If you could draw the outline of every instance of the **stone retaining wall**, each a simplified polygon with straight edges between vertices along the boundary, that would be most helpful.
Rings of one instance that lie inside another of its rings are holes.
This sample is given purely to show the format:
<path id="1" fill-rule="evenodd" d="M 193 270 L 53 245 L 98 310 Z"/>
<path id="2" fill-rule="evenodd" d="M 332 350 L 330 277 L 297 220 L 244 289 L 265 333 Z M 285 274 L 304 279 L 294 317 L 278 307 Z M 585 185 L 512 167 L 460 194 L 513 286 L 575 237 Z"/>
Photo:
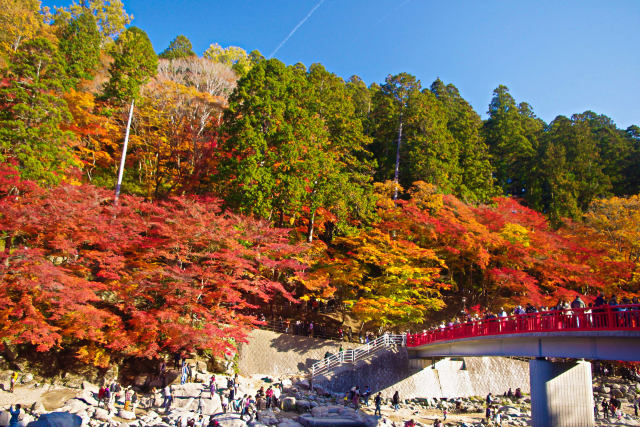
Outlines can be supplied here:
<path id="1" fill-rule="evenodd" d="M 502 394 L 509 388 L 521 388 L 523 393 L 530 393 L 528 362 L 514 359 L 498 357 L 468 357 L 457 359 L 443 359 L 431 365 L 431 361 L 409 362 L 406 348 L 396 348 L 389 351 L 383 351 L 353 365 L 347 364 L 329 373 L 315 377 L 312 384 L 333 392 L 342 393 L 357 384 L 363 390 L 368 384 L 374 392 L 380 391 L 386 397 L 391 397 L 397 389 L 402 399 L 418 397 L 456 397 L 485 396 L 489 393 Z M 249 337 L 249 343 L 241 346 L 239 364 L 240 372 L 245 375 L 258 374 L 277 376 L 284 375 L 307 374 L 312 364 L 324 358 L 325 352 L 337 353 L 341 342 L 256 330 Z M 360 345 L 352 343 L 342 343 L 344 349 L 354 348 Z"/>
<path id="2" fill-rule="evenodd" d="M 262 330 L 254 330 L 249 334 L 248 343 L 240 345 L 238 366 L 241 375 L 261 374 L 273 376 L 303 374 L 309 373 L 312 364 L 322 359 L 327 351 L 333 354 L 338 352 L 341 344 L 344 350 L 348 349 L 357 348 L 360 344 L 318 339 L 298 335 L 284 334 Z"/>

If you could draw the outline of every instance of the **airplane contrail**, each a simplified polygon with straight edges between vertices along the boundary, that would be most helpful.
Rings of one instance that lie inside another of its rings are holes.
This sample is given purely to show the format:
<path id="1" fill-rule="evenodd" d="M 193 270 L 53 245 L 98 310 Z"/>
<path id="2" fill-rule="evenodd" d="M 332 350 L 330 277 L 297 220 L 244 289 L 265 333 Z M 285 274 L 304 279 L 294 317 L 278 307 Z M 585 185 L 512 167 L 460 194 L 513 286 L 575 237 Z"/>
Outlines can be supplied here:
<path id="1" fill-rule="evenodd" d="M 322 4 L 326 0 L 320 0 L 308 13 L 291 31 L 280 43 L 270 55 L 269 54 L 269 59 L 273 57 L 278 51 L 293 35 L 311 16 Z"/>

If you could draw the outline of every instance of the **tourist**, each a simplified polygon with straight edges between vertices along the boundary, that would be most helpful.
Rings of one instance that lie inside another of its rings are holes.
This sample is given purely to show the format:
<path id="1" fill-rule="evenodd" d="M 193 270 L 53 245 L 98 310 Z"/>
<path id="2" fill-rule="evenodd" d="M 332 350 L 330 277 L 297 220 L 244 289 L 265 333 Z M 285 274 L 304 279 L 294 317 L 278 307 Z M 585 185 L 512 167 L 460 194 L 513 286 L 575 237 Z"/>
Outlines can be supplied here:
<path id="1" fill-rule="evenodd" d="M 516 388 L 514 395 L 515 398 L 517 399 L 521 399 L 522 397 L 522 393 L 520 388 Z"/>
<path id="2" fill-rule="evenodd" d="M 352 402 L 354 406 L 356 413 L 359 409 L 359 404 L 360 396 L 359 389 L 357 388 L 352 397 Z"/>
<path id="3" fill-rule="evenodd" d="M 369 400 L 369 399 L 371 392 L 370 386 L 367 385 L 365 391 L 363 395 L 365 407 L 366 405 L 368 408 Z"/>
<path id="4" fill-rule="evenodd" d="M 124 398 L 124 410 L 126 411 L 130 411 L 131 405 L 132 391 L 130 387 L 128 387 L 125 389 Z"/>
<path id="5" fill-rule="evenodd" d="M 436 419 L 433 425 L 433 427 L 443 427 L 443 423 L 438 419 Z"/>
<path id="6" fill-rule="evenodd" d="M 601 407 L 602 417 L 603 419 L 607 417 L 608 415 L 608 410 L 609 406 L 605 398 L 604 400 L 604 397 L 601 403 Z"/>
<path id="7" fill-rule="evenodd" d="M 394 408 L 394 412 L 397 411 L 398 411 L 399 407 L 400 400 L 399 396 L 399 392 L 396 390 L 392 398 L 392 404 Z"/>
<path id="8" fill-rule="evenodd" d="M 181 378 L 180 382 L 182 386 L 183 385 L 187 382 L 188 369 L 188 366 L 183 360 L 181 371 Z"/>
<path id="9" fill-rule="evenodd" d="M 485 417 L 488 421 L 489 420 L 491 419 L 492 411 L 491 406 L 488 404 L 485 411 Z"/>
<path id="10" fill-rule="evenodd" d="M 274 392 L 274 391 L 272 387 L 270 385 L 265 393 L 266 399 L 266 409 L 268 409 L 270 408 L 272 404 L 272 400 Z"/>
<path id="11" fill-rule="evenodd" d="M 448 413 L 446 408 L 443 408 L 443 421 L 446 421 L 447 417 L 447 415 Z"/>
<path id="12" fill-rule="evenodd" d="M 377 413 L 379 416 L 383 416 L 381 414 L 381 407 L 382 401 L 381 394 L 380 392 L 375 396 L 374 401 L 375 406 L 374 417 Z"/>
<path id="13" fill-rule="evenodd" d="M 502 426 L 502 417 L 500 412 L 499 410 L 495 412 L 494 419 L 494 424 L 499 427 L 500 426 Z"/>
<path id="14" fill-rule="evenodd" d="M 404 423 L 404 427 L 415 427 L 416 425 L 413 419 L 410 419 Z"/>
<path id="15" fill-rule="evenodd" d="M 222 393 L 220 393 L 220 397 L 222 412 L 224 414 L 226 414 L 228 409 L 229 401 L 227 397 Z"/>
<path id="16" fill-rule="evenodd" d="M 11 376 L 10 379 L 10 385 L 9 392 L 12 393 L 14 392 L 15 383 L 16 383 L 18 376 L 18 372 L 16 371 L 14 371 Z"/>
<path id="17" fill-rule="evenodd" d="M 139 400 L 135 390 L 132 389 L 131 392 L 132 392 L 131 399 L 131 411 L 135 413 L 137 407 L 139 403 Z"/>
<path id="18" fill-rule="evenodd" d="M 98 392 L 98 405 L 96 406 L 100 407 L 101 403 L 104 402 L 106 407 L 106 396 L 105 396 L 108 391 L 108 388 L 104 386 L 101 386 Z"/>
<path id="19" fill-rule="evenodd" d="M 14 409 L 13 405 L 10 406 L 9 411 L 11 417 L 9 421 L 9 427 L 17 427 L 19 423 L 20 412 L 21 410 L 21 405 L 17 404 Z"/>
<path id="20" fill-rule="evenodd" d="M 215 375 L 211 375 L 213 376 L 210 378 L 209 388 L 210 394 L 210 399 L 213 399 L 214 394 L 217 390 L 216 381 Z"/>
<path id="21" fill-rule="evenodd" d="M 512 388 L 509 388 L 507 392 L 506 396 L 509 398 L 513 397 L 513 393 Z"/>
<path id="22" fill-rule="evenodd" d="M 275 384 L 273 391 L 272 400 L 272 405 L 274 408 L 279 407 L 279 402 L 282 390 L 282 383 L 278 383 L 280 384 Z"/>
<path id="23" fill-rule="evenodd" d="M 490 406 L 492 403 L 492 393 L 488 393 L 488 395 L 486 397 L 486 402 L 487 406 Z"/>
<path id="24" fill-rule="evenodd" d="M 248 415 L 249 417 L 249 422 L 251 421 L 253 417 L 250 410 L 251 402 L 250 395 L 249 397 L 246 393 L 241 401 L 241 409 L 240 418 L 244 420 L 244 415 Z"/>
<path id="25" fill-rule="evenodd" d="M 166 385 L 163 389 L 163 394 L 164 398 L 163 403 L 161 407 L 165 408 L 166 412 L 168 412 L 171 406 L 173 399 L 172 393 L 172 389 L 171 385 Z"/>

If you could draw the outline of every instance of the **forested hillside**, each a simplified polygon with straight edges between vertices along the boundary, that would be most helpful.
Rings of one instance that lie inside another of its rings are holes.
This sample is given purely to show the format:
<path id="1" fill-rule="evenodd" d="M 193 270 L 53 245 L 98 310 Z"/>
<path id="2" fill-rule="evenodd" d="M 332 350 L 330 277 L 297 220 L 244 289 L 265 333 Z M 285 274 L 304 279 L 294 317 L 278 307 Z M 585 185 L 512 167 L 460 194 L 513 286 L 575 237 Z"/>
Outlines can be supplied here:
<path id="1" fill-rule="evenodd" d="M 347 313 L 367 327 L 405 327 L 430 322 L 447 306 L 458 307 L 463 296 L 470 306 L 492 309 L 527 302 L 549 305 L 578 293 L 592 299 L 597 294 L 639 295 L 640 221 L 640 127 L 618 128 L 612 119 L 589 110 L 546 123 L 536 116 L 532 105 L 516 101 L 505 86 L 496 87 L 484 121 L 453 85 L 439 80 L 423 85 L 417 77 L 403 72 L 367 86 L 356 74 L 346 81 L 319 64 L 286 64 L 237 47 L 213 44 L 199 57 L 186 36 L 178 35 L 167 48 L 153 46 L 144 30 L 133 26 L 120 0 L 95 0 L 53 10 L 42 8 L 38 0 L 0 0 L 0 339 L 4 344 L 73 352 L 81 361 L 104 367 L 113 357 L 153 357 L 166 352 L 202 350 L 221 355 L 256 322 L 255 311 L 269 303 L 315 299 L 343 303 Z M 131 103 L 134 107 L 121 199 L 114 201 L 114 191 Z"/>

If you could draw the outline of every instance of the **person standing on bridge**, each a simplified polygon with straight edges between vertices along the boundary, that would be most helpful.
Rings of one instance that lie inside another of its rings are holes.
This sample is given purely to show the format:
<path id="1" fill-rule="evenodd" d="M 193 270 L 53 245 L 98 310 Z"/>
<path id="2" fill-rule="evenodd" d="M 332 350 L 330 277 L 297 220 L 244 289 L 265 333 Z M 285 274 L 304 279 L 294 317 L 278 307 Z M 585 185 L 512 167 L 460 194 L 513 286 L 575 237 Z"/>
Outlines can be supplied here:
<path id="1" fill-rule="evenodd" d="M 583 312 L 586 307 L 586 305 L 579 295 L 576 295 L 575 299 L 573 300 L 571 304 L 571 308 L 574 310 L 573 313 L 575 317 L 576 321 L 576 327 L 580 329 L 580 318 L 583 314 Z"/>

